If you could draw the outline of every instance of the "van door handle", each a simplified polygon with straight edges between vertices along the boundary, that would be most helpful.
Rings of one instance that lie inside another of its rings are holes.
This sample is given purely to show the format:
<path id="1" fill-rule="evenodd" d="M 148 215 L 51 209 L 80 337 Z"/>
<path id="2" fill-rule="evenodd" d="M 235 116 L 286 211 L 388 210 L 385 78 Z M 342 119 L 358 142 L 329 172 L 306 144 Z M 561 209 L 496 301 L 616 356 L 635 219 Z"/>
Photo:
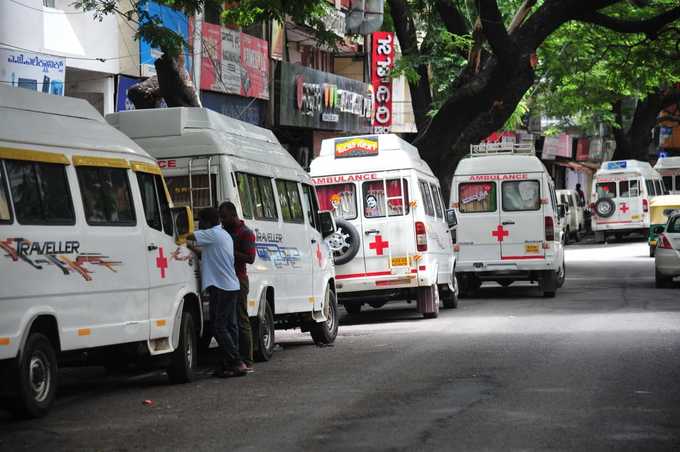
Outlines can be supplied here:
<path id="1" fill-rule="evenodd" d="M 370 229 L 365 231 L 365 235 L 377 234 L 381 232 L 380 231 L 376 229 Z"/>
<path id="2" fill-rule="evenodd" d="M 154 244 L 149 244 L 147 247 L 148 251 L 153 251 L 158 249 L 158 246 Z"/>
<path id="3" fill-rule="evenodd" d="M 502 224 L 502 225 L 506 226 L 504 225 L 513 225 L 516 223 L 513 221 L 503 221 Z"/>

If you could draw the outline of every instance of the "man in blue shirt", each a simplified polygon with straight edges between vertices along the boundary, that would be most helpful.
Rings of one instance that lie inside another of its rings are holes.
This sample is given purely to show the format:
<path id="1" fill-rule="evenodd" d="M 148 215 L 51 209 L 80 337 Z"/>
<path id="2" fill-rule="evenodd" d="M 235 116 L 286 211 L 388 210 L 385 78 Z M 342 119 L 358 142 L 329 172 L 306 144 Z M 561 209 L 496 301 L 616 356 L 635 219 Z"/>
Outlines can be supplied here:
<path id="1" fill-rule="evenodd" d="M 210 299 L 210 311 L 213 333 L 223 352 L 223 359 L 213 375 L 222 378 L 246 375 L 245 366 L 241 361 L 239 356 L 238 331 L 238 297 L 240 286 L 234 267 L 234 248 L 233 241 L 229 233 L 223 229 L 220 222 L 218 210 L 214 208 L 206 208 L 199 213 L 199 230 L 188 236 L 188 240 L 194 240 L 200 249 L 190 246 L 191 249 L 201 256 L 201 271 L 202 289 L 208 292 Z"/>

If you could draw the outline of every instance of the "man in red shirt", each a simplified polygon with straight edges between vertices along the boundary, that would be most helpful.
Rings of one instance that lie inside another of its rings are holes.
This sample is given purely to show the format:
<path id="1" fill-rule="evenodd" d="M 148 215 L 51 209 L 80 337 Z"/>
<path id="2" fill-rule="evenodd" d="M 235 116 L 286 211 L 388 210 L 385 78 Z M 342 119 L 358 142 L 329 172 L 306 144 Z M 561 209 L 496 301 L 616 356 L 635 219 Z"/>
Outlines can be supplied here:
<path id="1" fill-rule="evenodd" d="M 239 217 L 235 205 L 228 201 L 221 204 L 219 208 L 222 225 L 227 232 L 231 235 L 234 243 L 235 271 L 240 284 L 239 300 L 239 349 L 241 360 L 245 363 L 247 372 L 253 372 L 253 346 L 252 331 L 247 306 L 247 298 L 249 290 L 249 282 L 246 265 L 254 263 L 256 254 L 255 235 L 244 223 Z"/>

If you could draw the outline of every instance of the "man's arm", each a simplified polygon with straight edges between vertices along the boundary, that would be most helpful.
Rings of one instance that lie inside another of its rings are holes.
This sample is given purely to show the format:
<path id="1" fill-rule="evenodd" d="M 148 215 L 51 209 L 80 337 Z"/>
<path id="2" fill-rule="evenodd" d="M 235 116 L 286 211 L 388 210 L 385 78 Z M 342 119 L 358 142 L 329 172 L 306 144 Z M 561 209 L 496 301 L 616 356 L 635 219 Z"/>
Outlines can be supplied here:
<path id="1" fill-rule="evenodd" d="M 256 254 L 255 243 L 255 237 L 252 232 L 249 234 L 245 234 L 241 237 L 237 237 L 239 244 L 239 249 L 234 248 L 235 257 L 235 261 L 238 263 L 254 264 Z"/>

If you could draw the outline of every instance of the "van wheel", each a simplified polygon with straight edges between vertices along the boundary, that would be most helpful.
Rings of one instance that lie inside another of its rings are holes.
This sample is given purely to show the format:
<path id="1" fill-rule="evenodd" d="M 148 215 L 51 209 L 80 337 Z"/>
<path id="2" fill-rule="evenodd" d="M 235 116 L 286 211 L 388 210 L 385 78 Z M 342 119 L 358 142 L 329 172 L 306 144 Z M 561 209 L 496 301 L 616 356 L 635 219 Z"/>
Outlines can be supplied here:
<path id="1" fill-rule="evenodd" d="M 542 278 L 540 282 L 540 288 L 543 297 L 550 298 L 554 298 L 558 287 L 558 271 L 549 270 L 544 272 Z"/>
<path id="2" fill-rule="evenodd" d="M 356 228 L 349 222 L 341 218 L 336 218 L 336 231 L 326 238 L 326 242 L 333 253 L 335 265 L 342 265 L 351 261 L 357 254 L 361 245 L 360 240 L 360 236 Z"/>
<path id="3" fill-rule="evenodd" d="M 329 286 L 326 290 L 324 306 L 324 313 L 327 319 L 325 322 L 314 322 L 310 327 L 310 333 L 315 344 L 318 345 L 326 345 L 334 342 L 337 336 L 338 330 L 338 315 L 337 296 Z"/>
<path id="4" fill-rule="evenodd" d="M 651 246 L 650 244 L 649 249 L 649 257 L 655 257 L 655 246 Z"/>
<path id="5" fill-rule="evenodd" d="M 561 268 L 558 270 L 557 277 L 557 288 L 561 288 L 563 286 L 566 279 L 566 264 L 563 259 Z"/>
<path id="6" fill-rule="evenodd" d="M 418 287 L 417 292 L 417 306 L 418 312 L 422 313 L 424 318 L 428 319 L 433 318 L 437 318 L 439 313 L 439 294 L 438 287 L 435 283 L 434 285 L 425 287 Z"/>
<path id="7" fill-rule="evenodd" d="M 440 294 L 443 304 L 444 309 L 456 309 L 458 306 L 458 297 L 455 291 L 451 291 L 448 286 L 441 286 L 440 290 Z"/>
<path id="8" fill-rule="evenodd" d="M 194 379 L 194 373 L 196 368 L 198 353 L 198 343 L 195 325 L 190 311 L 183 311 L 181 320 L 179 342 L 177 349 L 171 354 L 171 362 L 167 369 L 169 380 L 172 384 L 178 384 L 190 382 Z"/>
<path id="9" fill-rule="evenodd" d="M 473 297 L 475 293 L 481 286 L 481 280 L 472 274 L 468 276 L 463 276 L 460 278 L 459 291 L 461 298 L 468 298 Z"/>
<path id="10" fill-rule="evenodd" d="M 580 242 L 582 238 L 581 233 L 578 229 L 574 232 L 574 238 L 575 242 Z"/>
<path id="11" fill-rule="evenodd" d="M 360 313 L 362 308 L 362 303 L 350 302 L 346 302 L 342 304 L 345 310 L 346 310 L 348 314 L 352 315 L 356 315 Z"/>
<path id="12" fill-rule="evenodd" d="M 668 288 L 672 286 L 673 284 L 672 277 L 668 277 L 658 272 L 658 270 L 655 270 L 655 287 L 658 288 Z"/>
<path id="13" fill-rule="evenodd" d="M 55 350 L 47 337 L 40 333 L 31 333 L 16 363 L 16 380 L 17 394 L 13 408 L 16 416 L 23 418 L 36 418 L 46 416 L 55 399 L 57 383 L 57 360 Z"/>
<path id="14" fill-rule="evenodd" d="M 274 318 L 270 303 L 264 300 L 265 306 L 264 315 L 262 319 L 258 319 L 253 325 L 253 338 L 255 342 L 254 358 L 259 362 L 269 361 L 272 357 L 275 345 L 275 331 Z"/>

